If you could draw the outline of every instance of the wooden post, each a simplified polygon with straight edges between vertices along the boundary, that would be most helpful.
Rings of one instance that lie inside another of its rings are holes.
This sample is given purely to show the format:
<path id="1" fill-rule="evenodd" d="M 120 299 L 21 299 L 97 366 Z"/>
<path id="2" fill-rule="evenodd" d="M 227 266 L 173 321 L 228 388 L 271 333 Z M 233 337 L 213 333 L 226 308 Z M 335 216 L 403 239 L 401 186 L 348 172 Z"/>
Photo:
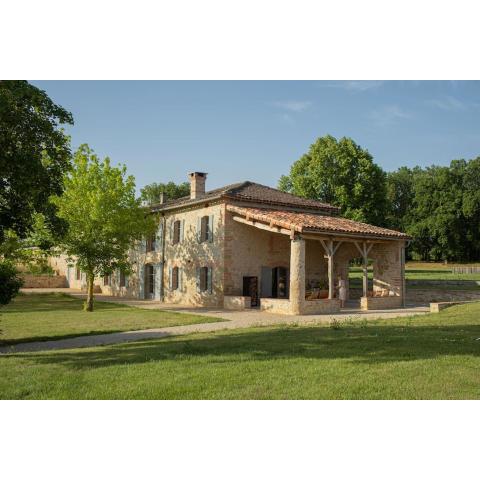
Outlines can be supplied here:
<path id="1" fill-rule="evenodd" d="M 368 288 L 368 260 L 366 250 L 366 242 L 363 242 L 363 296 L 367 298 Z"/>
<path id="2" fill-rule="evenodd" d="M 363 241 L 362 243 L 362 247 L 360 247 L 359 243 L 355 241 L 354 243 L 361 255 L 363 260 L 363 297 L 367 297 L 368 291 L 368 255 L 373 245 L 374 244 L 370 244 L 367 249 L 367 242 Z"/>
<path id="3" fill-rule="evenodd" d="M 328 254 L 328 269 L 329 289 L 328 299 L 333 299 L 334 297 L 334 275 L 333 254 L 333 242 L 334 241 L 330 240 L 328 246 L 329 251 Z"/>

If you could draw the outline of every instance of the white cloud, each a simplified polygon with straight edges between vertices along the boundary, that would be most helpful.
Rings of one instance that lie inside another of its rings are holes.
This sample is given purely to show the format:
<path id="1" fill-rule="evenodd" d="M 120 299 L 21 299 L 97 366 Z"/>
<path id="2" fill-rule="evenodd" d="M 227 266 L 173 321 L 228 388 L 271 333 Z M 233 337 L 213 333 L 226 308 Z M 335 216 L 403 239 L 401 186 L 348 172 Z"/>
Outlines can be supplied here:
<path id="1" fill-rule="evenodd" d="M 466 105 L 461 101 L 451 96 L 446 96 L 441 99 L 437 99 L 429 100 L 427 104 L 434 107 L 449 111 L 457 111 L 466 109 Z"/>
<path id="2" fill-rule="evenodd" d="M 411 114 L 403 110 L 397 105 L 388 105 L 372 111 L 368 114 L 368 118 L 373 121 L 374 124 L 378 126 L 383 127 L 390 125 L 394 123 L 398 120 L 407 119 L 411 118 Z"/>
<path id="3" fill-rule="evenodd" d="M 273 102 L 271 105 L 281 109 L 286 110 L 290 112 L 297 112 L 295 113 L 301 112 L 311 107 L 312 103 L 311 101 L 276 101 L 278 102 Z"/>

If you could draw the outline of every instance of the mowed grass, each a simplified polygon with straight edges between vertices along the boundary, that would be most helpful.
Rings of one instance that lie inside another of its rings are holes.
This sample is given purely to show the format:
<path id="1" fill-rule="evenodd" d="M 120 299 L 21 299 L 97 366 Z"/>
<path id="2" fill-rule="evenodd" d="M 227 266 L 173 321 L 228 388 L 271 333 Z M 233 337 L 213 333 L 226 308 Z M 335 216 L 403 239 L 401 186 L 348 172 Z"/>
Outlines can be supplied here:
<path id="1" fill-rule="evenodd" d="M 460 290 L 480 290 L 480 286 L 475 283 L 480 280 L 480 273 L 472 274 L 456 274 L 452 273 L 452 269 L 453 265 L 446 265 L 442 263 L 424 262 L 410 262 L 406 263 L 405 276 L 407 283 L 407 288 L 420 289 L 437 289 Z M 349 272 L 350 286 L 358 288 L 361 288 L 363 275 L 361 267 L 351 267 Z M 462 285 L 454 285 L 446 283 L 449 281 L 459 281 L 467 281 Z M 373 270 L 370 265 L 368 273 L 369 279 L 373 279 Z M 446 281 L 445 285 L 438 284 L 437 281 Z"/>
<path id="2" fill-rule="evenodd" d="M 327 326 L 257 328 L 173 337 L 113 346 L 0 356 L 0 397 L 12 399 L 301 399 L 480 399 L 480 303 L 453 307 L 436 314 L 391 320 L 362 322 L 345 322 L 334 328 Z"/>
<path id="3" fill-rule="evenodd" d="M 22 342 L 59 339 L 82 335 L 116 332 L 128 330 L 135 330 L 220 321 L 221 319 L 195 315 L 156 310 L 146 310 L 125 305 L 98 301 L 95 302 L 94 312 L 85 312 L 82 307 L 84 301 L 59 292 L 51 294 L 30 294 L 17 296 L 12 303 L 0 310 L 0 345 L 11 344 Z"/>

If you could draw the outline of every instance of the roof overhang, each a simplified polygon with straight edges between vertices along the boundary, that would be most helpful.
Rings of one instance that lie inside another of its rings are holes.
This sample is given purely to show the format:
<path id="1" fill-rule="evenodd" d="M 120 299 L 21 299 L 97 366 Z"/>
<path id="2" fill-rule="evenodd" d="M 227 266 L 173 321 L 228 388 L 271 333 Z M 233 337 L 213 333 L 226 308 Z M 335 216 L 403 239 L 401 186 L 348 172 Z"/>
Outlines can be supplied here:
<path id="1" fill-rule="evenodd" d="M 355 242 L 359 240 L 380 242 L 403 241 L 407 241 L 411 238 L 400 232 L 396 232 L 378 227 L 370 226 L 374 229 L 386 232 L 385 234 L 377 234 L 373 232 L 366 232 L 344 231 L 340 229 L 333 229 L 317 227 L 313 228 L 302 223 L 302 214 L 289 211 L 284 213 L 290 218 L 286 220 L 276 217 L 275 212 L 269 210 L 253 209 L 231 205 L 227 205 L 227 211 L 234 213 L 233 220 L 244 224 L 274 233 L 278 233 L 288 235 L 292 238 L 296 235 L 300 235 L 306 239 L 320 240 L 321 238 L 336 239 Z M 364 229 L 366 224 L 347 220 L 349 225 L 361 225 Z M 339 219 L 339 222 L 345 221 L 347 219 Z M 325 217 L 318 214 L 319 219 Z M 328 217 L 331 219 L 336 217 Z"/>

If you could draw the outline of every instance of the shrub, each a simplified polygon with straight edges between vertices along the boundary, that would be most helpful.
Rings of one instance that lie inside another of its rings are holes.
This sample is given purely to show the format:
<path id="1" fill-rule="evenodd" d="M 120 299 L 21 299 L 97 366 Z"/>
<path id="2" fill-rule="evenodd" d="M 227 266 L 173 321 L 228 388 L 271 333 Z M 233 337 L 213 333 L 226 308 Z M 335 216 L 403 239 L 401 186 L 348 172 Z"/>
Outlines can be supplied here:
<path id="1" fill-rule="evenodd" d="M 22 285 L 22 280 L 17 276 L 17 272 L 13 264 L 6 261 L 0 262 L 0 305 L 6 305 L 17 295 L 19 290 Z"/>

